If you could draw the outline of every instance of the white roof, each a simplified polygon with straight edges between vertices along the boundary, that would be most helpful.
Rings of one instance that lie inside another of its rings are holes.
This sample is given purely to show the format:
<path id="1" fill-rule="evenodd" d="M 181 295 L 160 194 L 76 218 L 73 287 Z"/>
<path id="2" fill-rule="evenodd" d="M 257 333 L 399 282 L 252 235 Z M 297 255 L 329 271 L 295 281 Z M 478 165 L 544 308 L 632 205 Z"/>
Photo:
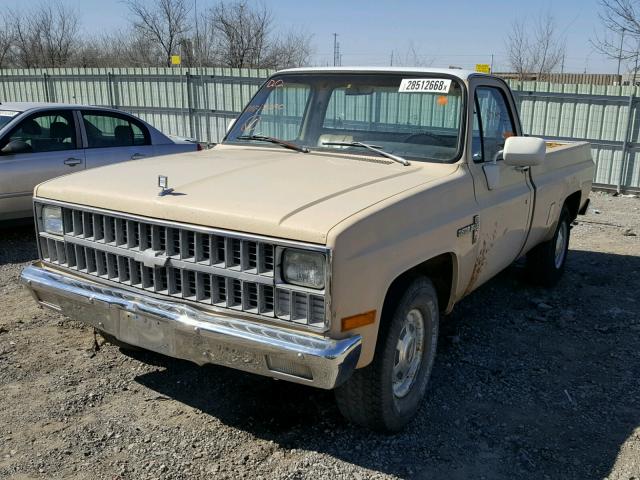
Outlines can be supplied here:
<path id="1" fill-rule="evenodd" d="M 305 67 L 282 70 L 276 73 L 381 73 L 418 74 L 425 74 L 434 75 L 443 74 L 455 77 L 465 81 L 470 77 L 476 75 L 487 75 L 485 74 L 469 70 L 444 68 L 416 67 L 379 67 L 374 66 L 368 67 L 361 67 L 356 66 L 352 67 Z"/>

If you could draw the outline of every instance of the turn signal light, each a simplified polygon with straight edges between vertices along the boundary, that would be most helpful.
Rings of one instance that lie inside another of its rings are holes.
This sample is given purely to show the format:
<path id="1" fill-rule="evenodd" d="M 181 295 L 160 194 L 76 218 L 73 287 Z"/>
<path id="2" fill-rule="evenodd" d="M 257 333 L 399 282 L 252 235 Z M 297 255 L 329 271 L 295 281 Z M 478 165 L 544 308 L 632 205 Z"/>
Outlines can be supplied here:
<path id="1" fill-rule="evenodd" d="M 342 331 L 346 331 L 374 323 L 375 321 L 376 311 L 372 310 L 367 312 L 343 318 L 341 322 L 342 327 Z"/>

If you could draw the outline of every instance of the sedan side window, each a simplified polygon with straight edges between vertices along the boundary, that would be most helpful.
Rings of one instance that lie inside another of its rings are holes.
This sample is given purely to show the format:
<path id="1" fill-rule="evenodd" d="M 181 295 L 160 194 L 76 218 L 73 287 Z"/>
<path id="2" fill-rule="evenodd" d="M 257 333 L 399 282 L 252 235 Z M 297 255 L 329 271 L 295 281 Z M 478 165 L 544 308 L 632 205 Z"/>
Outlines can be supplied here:
<path id="1" fill-rule="evenodd" d="M 476 107 L 479 111 L 480 116 L 479 129 L 482 135 L 482 144 L 483 154 L 479 157 L 485 161 L 493 161 L 499 151 L 503 149 L 506 139 L 515 135 L 516 131 L 507 101 L 502 90 L 495 87 L 480 87 L 476 89 Z"/>
<path id="2" fill-rule="evenodd" d="M 75 125 L 72 111 L 50 111 L 43 113 L 37 113 L 25 119 L 19 124 L 5 137 L 0 145 L 0 149 L 4 149 L 11 143 L 12 150 L 17 153 L 33 153 L 72 150 L 77 148 Z M 20 147 L 16 150 L 16 144 Z"/>
<path id="3" fill-rule="evenodd" d="M 146 145 L 150 145 L 150 136 L 148 130 L 143 124 L 123 115 L 107 113 L 84 111 L 82 115 L 87 137 L 89 148 L 124 147 Z"/>

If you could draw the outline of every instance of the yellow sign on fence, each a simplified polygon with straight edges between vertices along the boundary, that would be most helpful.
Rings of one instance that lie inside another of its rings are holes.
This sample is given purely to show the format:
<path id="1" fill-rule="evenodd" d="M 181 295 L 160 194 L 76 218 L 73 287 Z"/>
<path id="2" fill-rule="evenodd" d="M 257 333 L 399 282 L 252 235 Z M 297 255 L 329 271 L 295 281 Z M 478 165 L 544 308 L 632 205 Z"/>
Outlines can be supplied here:
<path id="1" fill-rule="evenodd" d="M 181 63 L 181 56 L 179 55 L 172 55 L 171 58 L 171 64 L 174 65 L 180 65 Z"/>
<path id="2" fill-rule="evenodd" d="M 475 67 L 475 71 L 488 74 L 491 73 L 491 69 L 489 64 L 476 64 Z"/>

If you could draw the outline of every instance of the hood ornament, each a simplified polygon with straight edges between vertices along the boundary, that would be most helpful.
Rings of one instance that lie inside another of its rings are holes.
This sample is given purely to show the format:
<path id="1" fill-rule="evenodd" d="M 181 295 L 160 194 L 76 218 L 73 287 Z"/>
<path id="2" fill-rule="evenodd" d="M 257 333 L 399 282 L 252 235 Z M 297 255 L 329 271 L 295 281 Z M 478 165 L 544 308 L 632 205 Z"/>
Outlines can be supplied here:
<path id="1" fill-rule="evenodd" d="M 168 177 L 163 175 L 159 175 L 158 178 L 158 186 L 161 190 L 158 194 L 158 196 L 164 196 L 173 192 L 174 190 L 173 188 L 169 188 L 168 185 Z"/>

